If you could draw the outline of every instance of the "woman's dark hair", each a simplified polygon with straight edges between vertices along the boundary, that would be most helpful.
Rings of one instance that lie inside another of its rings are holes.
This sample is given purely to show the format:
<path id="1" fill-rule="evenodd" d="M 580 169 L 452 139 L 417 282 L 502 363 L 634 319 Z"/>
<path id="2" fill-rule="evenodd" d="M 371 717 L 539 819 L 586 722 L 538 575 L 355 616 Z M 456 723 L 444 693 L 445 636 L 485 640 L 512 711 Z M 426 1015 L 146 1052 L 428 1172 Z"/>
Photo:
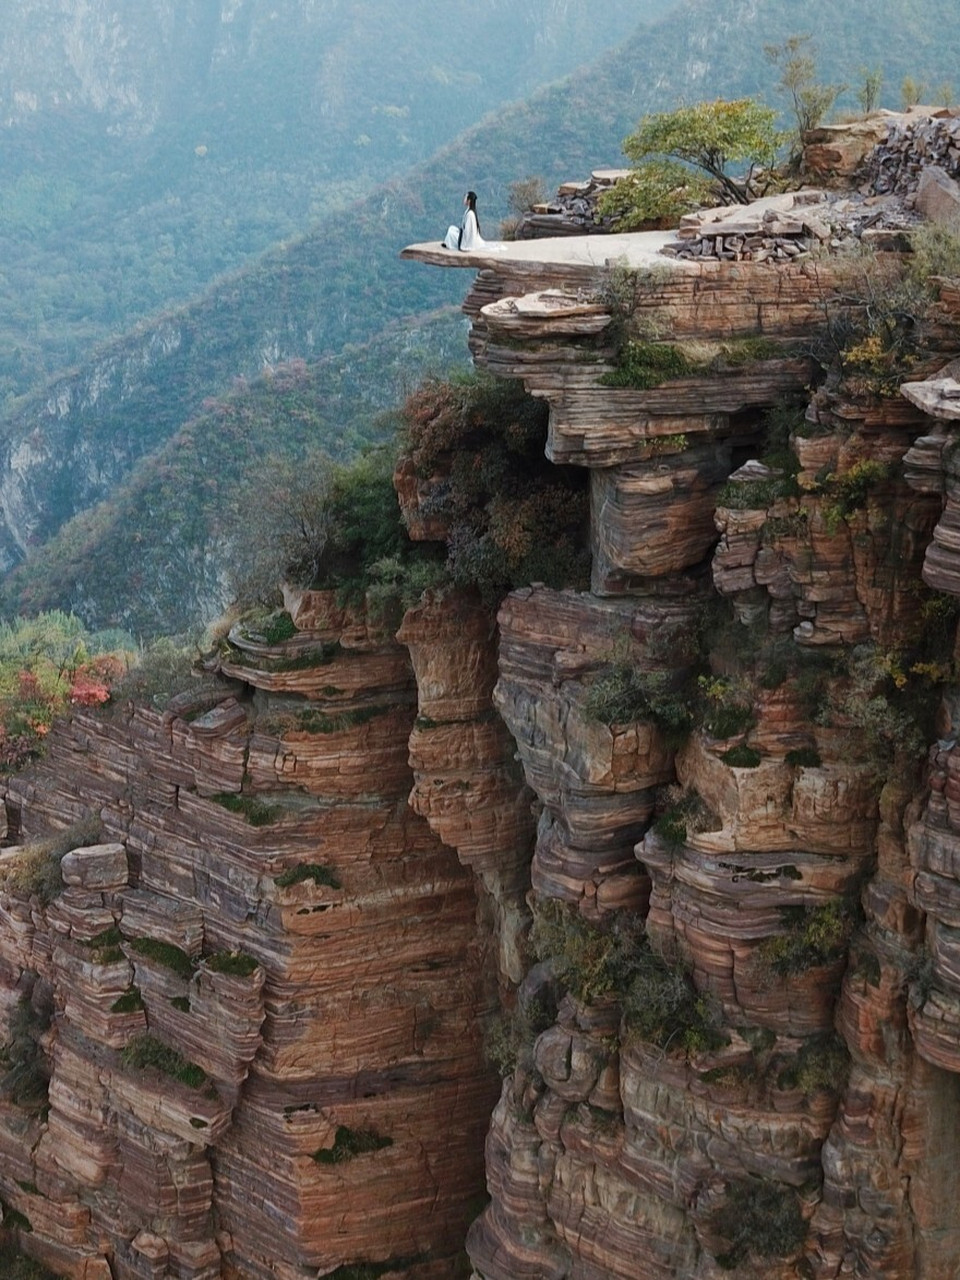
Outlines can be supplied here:
<path id="1" fill-rule="evenodd" d="M 468 209 L 474 213 L 476 219 L 477 233 L 481 235 L 480 228 L 479 219 L 476 208 L 477 198 L 477 193 L 471 190 L 466 193 Z"/>

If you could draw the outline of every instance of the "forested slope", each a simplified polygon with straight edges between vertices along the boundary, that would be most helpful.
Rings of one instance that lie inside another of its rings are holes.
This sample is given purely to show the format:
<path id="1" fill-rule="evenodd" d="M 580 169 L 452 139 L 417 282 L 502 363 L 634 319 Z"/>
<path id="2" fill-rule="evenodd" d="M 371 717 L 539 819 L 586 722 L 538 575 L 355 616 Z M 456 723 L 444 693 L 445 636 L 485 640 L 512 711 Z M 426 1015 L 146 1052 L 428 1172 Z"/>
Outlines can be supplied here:
<path id="1" fill-rule="evenodd" d="M 321 0 L 62 0 L 25 0 L 5 7 L 0 45 L 0 398 L 25 391 L 43 375 L 84 358 L 90 345 L 159 309 L 199 295 L 219 275 L 415 165 L 486 113 L 563 75 L 625 38 L 640 20 L 659 15 L 678 0 L 610 0 L 599 8 L 585 0 L 532 0 L 519 7 L 500 0 L 367 0 L 360 6 Z"/>

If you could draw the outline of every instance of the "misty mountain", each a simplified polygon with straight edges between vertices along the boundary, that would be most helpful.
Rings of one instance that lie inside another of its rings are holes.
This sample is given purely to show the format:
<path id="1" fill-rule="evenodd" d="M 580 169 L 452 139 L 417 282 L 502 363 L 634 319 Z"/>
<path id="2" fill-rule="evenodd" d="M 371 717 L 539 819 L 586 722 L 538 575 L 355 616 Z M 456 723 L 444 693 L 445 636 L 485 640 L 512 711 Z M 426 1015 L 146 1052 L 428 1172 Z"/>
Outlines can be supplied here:
<path id="1" fill-rule="evenodd" d="M 522 98 L 625 38 L 642 19 L 665 12 L 676 0 L 531 0 L 520 6 L 500 0 L 363 0 L 66 0 L 24 0 L 5 6 L 0 45 L 0 396 L 22 393 L 41 376 L 78 361 L 89 346 L 166 305 L 182 302 L 206 289 L 214 278 L 410 168 L 504 101 Z"/>

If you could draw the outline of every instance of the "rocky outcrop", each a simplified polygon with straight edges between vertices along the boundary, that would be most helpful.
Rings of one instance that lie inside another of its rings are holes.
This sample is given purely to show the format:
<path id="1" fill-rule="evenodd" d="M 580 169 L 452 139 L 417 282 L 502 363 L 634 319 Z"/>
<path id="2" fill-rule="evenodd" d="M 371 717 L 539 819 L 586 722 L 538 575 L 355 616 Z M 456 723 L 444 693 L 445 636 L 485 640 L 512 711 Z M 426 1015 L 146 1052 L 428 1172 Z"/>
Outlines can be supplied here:
<path id="1" fill-rule="evenodd" d="M 735 262 L 766 246 L 759 244 L 722 244 L 717 261 L 682 261 L 613 281 L 586 266 L 545 266 L 538 293 L 526 264 L 487 259 L 467 302 L 475 359 L 550 403 L 549 457 L 591 469 L 591 593 L 517 590 L 501 606 L 499 676 L 494 697 L 542 810 L 531 870 L 532 947 L 562 988 L 555 1016 L 545 994 L 545 1022 L 531 1024 L 521 990 L 518 1048 L 487 1138 L 489 1205 L 471 1229 L 468 1247 L 479 1280 L 524 1276 L 647 1277 L 719 1274 L 929 1276 L 950 1275 L 960 1256 L 940 1152 L 958 1142 L 949 829 L 955 697 L 951 691 L 955 613 L 942 594 L 954 589 L 950 370 L 949 281 L 928 354 L 903 396 L 854 362 L 810 397 L 816 371 L 791 344 L 808 349 L 853 295 L 848 269 L 827 257 Z M 624 339 L 680 353 L 695 334 L 708 372 L 678 358 L 671 374 L 622 376 Z M 798 404 L 786 432 L 766 410 L 787 400 Z M 813 237 L 796 214 L 797 227 L 769 224 L 770 235 Z M 619 321 L 619 332 L 601 323 L 603 302 Z M 940 732 L 925 776 L 923 753 Z M 895 254 L 879 268 L 897 275 Z"/>
<path id="2" fill-rule="evenodd" d="M 481 1178 L 482 1137 L 493 1098 L 479 1040 L 495 991 L 470 875 L 406 803 L 412 780 L 406 762 L 417 688 L 404 650 L 361 616 L 330 619 L 330 598 L 300 612 L 315 628 L 271 647 L 239 628 L 219 659 L 223 688 L 163 714 L 137 709 L 110 723 L 80 714 L 53 735 L 43 764 L 11 782 L 6 800 L 26 842 L 3 853 L 0 904 L 0 977 L 6 1026 L 26 1024 L 41 1094 L 35 1106 L 8 1096 L 0 1115 L 3 1201 L 32 1227 L 24 1247 L 58 1272 L 71 1277 L 299 1277 L 304 1270 L 391 1263 L 413 1277 L 445 1277 L 457 1255 Z M 61 863 L 62 891 L 45 894 L 33 871 L 37 840 L 79 814 L 97 814 L 109 842 L 70 851 Z"/>

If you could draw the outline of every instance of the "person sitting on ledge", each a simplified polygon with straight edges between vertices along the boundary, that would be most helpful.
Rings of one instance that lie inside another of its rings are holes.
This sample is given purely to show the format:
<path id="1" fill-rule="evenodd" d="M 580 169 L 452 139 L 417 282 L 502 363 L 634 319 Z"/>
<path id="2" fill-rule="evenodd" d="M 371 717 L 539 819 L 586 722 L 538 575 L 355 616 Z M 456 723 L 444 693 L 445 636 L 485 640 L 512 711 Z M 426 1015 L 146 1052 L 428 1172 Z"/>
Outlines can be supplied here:
<path id="1" fill-rule="evenodd" d="M 467 251 L 480 250 L 493 247 L 481 237 L 476 207 L 477 197 L 475 191 L 468 191 L 464 198 L 465 210 L 459 226 L 451 225 L 442 244 L 445 249 Z"/>

